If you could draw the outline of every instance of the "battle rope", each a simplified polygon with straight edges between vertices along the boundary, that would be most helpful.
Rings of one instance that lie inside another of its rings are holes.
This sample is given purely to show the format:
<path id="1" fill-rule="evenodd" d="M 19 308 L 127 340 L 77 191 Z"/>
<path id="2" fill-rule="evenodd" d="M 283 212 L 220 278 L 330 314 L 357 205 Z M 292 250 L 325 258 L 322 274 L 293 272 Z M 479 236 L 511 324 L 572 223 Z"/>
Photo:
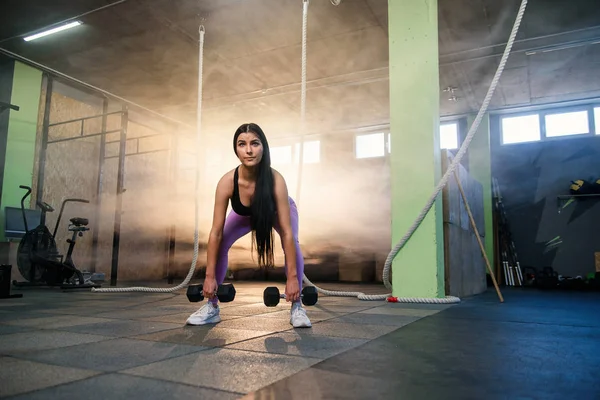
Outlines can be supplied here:
<path id="1" fill-rule="evenodd" d="M 307 45 L 306 46 L 307 38 L 307 21 L 309 0 L 303 0 L 303 14 L 302 37 L 302 44 L 301 57 L 302 61 L 301 70 L 301 96 L 300 119 L 300 138 L 298 158 L 298 165 L 299 163 L 297 181 L 296 198 L 296 202 L 300 201 L 302 174 L 302 166 L 304 159 L 304 137 L 306 126 L 305 118 L 306 112 L 306 85 L 307 75 L 306 71 L 307 57 L 306 51 Z"/>
<path id="2" fill-rule="evenodd" d="M 196 148 L 198 153 L 196 157 L 195 202 L 195 221 L 193 258 L 189 272 L 183 282 L 176 286 L 169 288 L 130 287 L 126 288 L 92 288 L 91 292 L 100 292 L 104 293 L 113 292 L 144 292 L 167 293 L 173 292 L 185 288 L 192 279 L 197 263 L 199 248 L 199 216 L 200 164 L 201 132 L 202 92 L 203 88 L 202 84 L 203 70 L 203 61 L 204 39 L 205 29 L 203 25 L 199 26 L 199 41 L 198 90 L 197 113 L 196 138 Z"/>
<path id="3" fill-rule="evenodd" d="M 389 280 L 389 273 L 393 259 L 420 225 L 433 205 L 437 197 L 450 178 L 466 152 L 472 139 L 476 132 L 487 109 L 511 51 L 513 43 L 518 32 L 527 4 L 527 0 L 522 0 L 510 37 L 499 65 L 486 96 L 476 118 L 473 123 L 461 147 L 421 212 L 408 231 L 394 247 L 388 256 L 384 265 L 383 274 L 383 282 L 386 288 L 391 290 L 392 286 Z M 329 296 L 352 297 L 357 297 L 361 300 L 385 300 L 392 295 L 391 293 L 378 295 L 369 295 L 359 292 L 349 292 L 326 290 L 316 286 L 304 274 L 303 281 L 308 285 L 315 286 L 318 292 Z M 394 302 L 413 303 L 456 303 L 461 301 L 458 297 L 451 296 L 447 296 L 443 298 L 428 298 L 402 297 L 394 298 Z M 332 4 L 339 5 L 340 1 L 332 0 Z M 302 159 L 299 168 L 302 169 Z M 304 101 L 305 97 L 303 94 L 302 98 Z M 307 29 L 304 25 L 303 30 Z M 305 61 L 303 58 L 303 65 Z"/>

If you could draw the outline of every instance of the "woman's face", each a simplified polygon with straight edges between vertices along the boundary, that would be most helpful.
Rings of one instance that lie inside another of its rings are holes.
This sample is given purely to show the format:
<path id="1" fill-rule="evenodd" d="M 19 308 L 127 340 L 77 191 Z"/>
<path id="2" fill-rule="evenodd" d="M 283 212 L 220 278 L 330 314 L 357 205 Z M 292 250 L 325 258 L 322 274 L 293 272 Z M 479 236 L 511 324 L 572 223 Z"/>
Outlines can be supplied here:
<path id="1" fill-rule="evenodd" d="M 241 133 L 236 140 L 236 153 L 241 162 L 244 166 L 251 167 L 259 165 L 262 159 L 263 152 L 264 148 L 258 136 L 252 132 L 247 133 Z"/>

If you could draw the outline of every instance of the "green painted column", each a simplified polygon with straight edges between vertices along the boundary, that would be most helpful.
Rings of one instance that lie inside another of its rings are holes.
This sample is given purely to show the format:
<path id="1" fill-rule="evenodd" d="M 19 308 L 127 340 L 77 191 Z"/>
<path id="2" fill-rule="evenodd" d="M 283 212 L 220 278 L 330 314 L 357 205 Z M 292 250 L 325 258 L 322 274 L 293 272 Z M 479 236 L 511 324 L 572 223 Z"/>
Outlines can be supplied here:
<path id="1" fill-rule="evenodd" d="M 441 176 L 441 154 L 439 138 L 439 107 L 438 12 L 437 0 L 388 0 L 389 36 L 390 116 L 391 146 L 392 242 L 393 247 L 408 230 L 425 205 Z M 425 219 L 394 260 L 392 267 L 393 296 L 428 297 L 444 297 L 444 258 L 441 194 Z"/>
<path id="2" fill-rule="evenodd" d="M 4 240 L 4 206 L 20 207 L 20 201 L 25 192 L 18 185 L 32 185 L 36 140 L 39 108 L 42 80 L 42 72 L 19 62 L 15 62 L 11 98 L 10 103 L 20 107 L 19 111 L 10 111 L 8 126 L 8 132 L 4 173 L 3 177 L 0 219 L 0 240 Z"/>
<path id="3" fill-rule="evenodd" d="M 493 214 L 492 183 L 491 164 L 490 135 L 490 123 L 489 114 L 485 114 L 479 126 L 478 130 L 473 138 L 469 147 L 469 172 L 471 176 L 482 184 L 483 188 L 485 235 L 484 243 L 487 255 L 493 270 L 495 270 L 494 259 Z M 472 125 L 477 115 L 469 115 L 467 119 L 468 128 Z"/>

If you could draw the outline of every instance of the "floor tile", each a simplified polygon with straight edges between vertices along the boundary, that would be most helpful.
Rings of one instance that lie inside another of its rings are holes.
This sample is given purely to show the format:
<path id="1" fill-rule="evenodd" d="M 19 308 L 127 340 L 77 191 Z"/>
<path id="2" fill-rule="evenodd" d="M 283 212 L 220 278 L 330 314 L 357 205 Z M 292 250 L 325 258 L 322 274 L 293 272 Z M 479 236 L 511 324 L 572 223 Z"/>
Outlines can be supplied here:
<path id="1" fill-rule="evenodd" d="M 114 311 L 114 309 L 109 307 L 95 307 L 92 309 L 85 307 L 68 306 L 66 307 L 56 308 L 44 310 L 39 310 L 39 313 L 52 314 L 72 315 L 76 315 L 92 317 L 96 317 L 99 313 L 108 312 Z"/>
<path id="2" fill-rule="evenodd" d="M 205 304 L 204 302 L 202 303 L 185 303 L 177 304 L 155 305 L 150 305 L 152 304 L 137 306 L 127 310 L 129 311 L 131 310 L 134 311 L 136 310 L 141 311 L 159 311 L 164 313 L 162 314 L 177 313 L 181 313 L 186 312 L 191 313 L 195 311 Z"/>
<path id="3" fill-rule="evenodd" d="M 318 370 L 314 368 L 309 368 L 293 376 L 279 381 L 240 398 L 242 400 L 286 399 L 295 400 L 309 399 L 314 400 L 323 400 L 338 399 L 342 400 L 351 399 L 417 399 L 426 397 L 402 396 L 401 388 L 392 380 L 388 381 L 365 377 Z"/>
<path id="4" fill-rule="evenodd" d="M 33 330 L 33 328 L 24 327 L 12 325 L 0 324 L 0 335 L 10 334 L 14 333 L 25 332 Z"/>
<path id="5" fill-rule="evenodd" d="M 313 324 L 314 323 L 319 322 L 325 320 L 331 319 L 346 314 L 344 313 L 318 311 L 311 308 L 306 308 L 307 315 Z M 255 318 L 278 318 L 286 320 L 290 320 L 290 310 L 277 311 L 277 312 L 262 314 Z"/>
<path id="6" fill-rule="evenodd" d="M 43 309 L 35 312 L 22 312 L 24 313 L 16 312 L 9 312 L 0 314 L 0 323 L 9 323 L 13 321 L 17 321 L 35 318 L 47 317 L 51 313 L 45 313 Z"/>
<path id="7" fill-rule="evenodd" d="M 424 317 L 436 314 L 442 310 L 415 309 L 411 308 L 399 307 L 378 307 L 375 308 L 358 312 L 358 314 L 375 314 L 382 315 L 405 316 Z"/>
<path id="8" fill-rule="evenodd" d="M 15 298 L 16 299 L 2 299 L 2 301 L 0 301 L 0 310 L 9 310 L 14 309 L 18 307 L 27 306 L 31 304 L 30 302 L 24 301 L 24 299 L 23 298 L 19 299 Z"/>
<path id="9" fill-rule="evenodd" d="M 293 329 L 289 321 L 290 315 L 288 311 L 288 318 L 263 318 L 260 316 L 250 316 L 231 319 L 220 322 L 217 327 L 221 328 L 240 329 L 262 331 L 278 332 Z"/>
<path id="10" fill-rule="evenodd" d="M 353 314 L 344 315 L 330 319 L 326 322 L 339 323 L 344 323 L 368 325 L 383 325 L 401 327 L 409 324 L 420 319 L 422 317 L 408 316 L 388 315 L 361 313 L 351 313 Z"/>
<path id="11" fill-rule="evenodd" d="M 111 339 L 106 336 L 87 334 L 73 333 L 61 331 L 45 330 L 24 332 L 2 335 L 0 342 L 0 354 L 16 354 L 20 352 L 33 351 L 67 347 L 87 343 L 91 343 Z"/>
<path id="12" fill-rule="evenodd" d="M 132 309 L 116 310 L 108 312 L 98 313 L 96 316 L 100 318 L 119 319 L 140 319 L 152 317 L 169 315 L 172 313 L 167 311 L 162 310 L 150 309 L 142 309 L 134 308 Z"/>
<path id="13" fill-rule="evenodd" d="M 112 320 L 101 318 L 74 316 L 71 315 L 67 316 L 62 315 L 60 316 L 48 316 L 40 318 L 31 318 L 23 320 L 10 321 L 8 324 L 26 327 L 33 327 L 39 329 L 53 329 L 72 326 L 90 324 L 106 322 L 110 322 Z"/>
<path id="14" fill-rule="evenodd" d="M 270 353 L 277 354 L 300 356 L 312 357 L 324 359 L 335 355 L 366 343 L 368 339 L 356 339 L 324 336 L 304 333 L 299 329 L 294 331 L 278 333 L 226 346 L 226 348 Z"/>
<path id="15" fill-rule="evenodd" d="M 19 358 L 56 365 L 103 371 L 116 371 L 195 352 L 208 349 L 204 347 L 183 345 L 168 343 L 121 338 L 69 347 L 68 351 L 57 349 L 25 353 L 17 356 Z"/>
<path id="16" fill-rule="evenodd" d="M 223 349 L 219 348 L 188 355 L 127 370 L 122 372 L 135 375 L 168 380 L 176 382 L 242 393 L 247 393 L 303 370 L 318 362 L 318 359 L 314 359 L 236 350 Z"/>
<path id="17" fill-rule="evenodd" d="M 183 312 L 185 313 L 180 313 L 163 315 L 159 315 L 151 317 L 139 318 L 139 320 L 146 321 L 152 321 L 165 322 L 177 324 L 181 326 L 185 324 L 187 320 L 191 313 L 192 312 Z M 243 316 L 224 315 L 221 312 L 221 320 L 226 321 L 232 319 L 240 318 Z"/>
<path id="18" fill-rule="evenodd" d="M 239 398 L 240 394 L 199 387 L 195 385 L 187 385 L 171 382 L 121 374 L 107 374 L 59 386 L 12 398 L 10 400 L 45 400 L 50 399 L 73 400 L 108 400 L 146 400 L 151 399 L 194 400 L 198 399 L 233 400 Z"/>
<path id="19" fill-rule="evenodd" d="M 379 306 L 381 307 L 393 309 L 402 309 L 402 308 L 406 309 L 423 310 L 440 311 L 445 310 L 454 307 L 458 304 L 452 303 L 447 304 L 443 303 L 390 303 L 384 302 Z"/>
<path id="20" fill-rule="evenodd" d="M 112 320 L 108 322 L 89 324 L 61 328 L 70 332 L 87 333 L 93 333 L 106 336 L 121 337 L 137 335 L 179 328 L 182 324 L 175 324 L 159 322 L 128 320 Z"/>
<path id="21" fill-rule="evenodd" d="M 257 315 L 282 311 L 286 310 L 289 312 L 290 308 L 289 304 L 285 306 L 279 305 L 275 307 L 267 307 L 263 305 L 259 304 L 251 304 L 249 305 L 245 305 L 234 307 L 223 308 L 221 311 L 221 315 L 233 315 L 242 316 L 253 315 Z"/>
<path id="22" fill-rule="evenodd" d="M 399 328 L 397 326 L 381 325 L 369 325 L 331 322 L 329 320 L 313 324 L 312 329 L 305 331 L 313 334 L 327 336 L 352 338 L 369 339 L 373 339 L 388 333 Z"/>
<path id="23" fill-rule="evenodd" d="M 217 347 L 274 333 L 273 331 L 264 331 L 220 328 L 212 325 L 206 326 L 185 326 L 177 329 L 149 334 L 135 336 L 131 338 L 146 340 L 185 344 L 196 346 Z"/>
<path id="24" fill-rule="evenodd" d="M 21 360 L 9 357 L 0 357 L 0 398 L 41 389 L 52 386 L 87 378 L 99 374 L 94 371 L 63 367 L 52 366 L 25 360 Z"/>
<path id="25" fill-rule="evenodd" d="M 330 305 L 322 304 L 318 304 L 310 307 L 311 310 L 316 311 L 328 312 L 341 313 L 349 313 L 358 312 L 374 308 L 374 304 L 360 305 L 336 305 L 338 304 Z"/>

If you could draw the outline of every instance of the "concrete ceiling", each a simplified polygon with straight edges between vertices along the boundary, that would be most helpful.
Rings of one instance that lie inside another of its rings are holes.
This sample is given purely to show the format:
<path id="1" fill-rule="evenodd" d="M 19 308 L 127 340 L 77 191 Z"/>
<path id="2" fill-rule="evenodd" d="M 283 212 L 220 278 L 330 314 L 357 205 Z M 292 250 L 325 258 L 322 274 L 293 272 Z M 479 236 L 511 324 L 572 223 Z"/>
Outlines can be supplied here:
<path id="1" fill-rule="evenodd" d="M 302 0 L 127 0 L 111 5 L 115 0 L 30 0 L 26 2 L 3 0 L 0 28 L 0 47 L 174 118 L 194 125 L 197 94 L 198 24 L 206 26 L 204 72 L 204 100 L 203 127 L 229 132 L 243 121 L 252 120 L 268 126 L 271 132 L 287 135 L 297 130 L 300 97 Z M 308 17 L 307 118 L 309 132 L 320 132 L 385 124 L 389 121 L 387 0 L 343 0 L 339 6 L 333 6 L 329 0 L 311 0 Z M 600 96 L 600 43 L 600 14 L 598 0 L 530 0 L 514 49 L 491 105 L 497 108 Z M 520 0 L 439 0 L 440 109 L 443 116 L 477 111 L 487 91 L 514 22 Z M 54 23 L 86 13 L 78 19 L 85 23 L 80 27 L 32 42 L 24 42 L 21 36 Z M 443 91 L 447 87 L 455 88 L 456 101 L 447 100 L 453 94 Z M 556 51 L 540 52 L 534 50 L 558 46 Z"/>

